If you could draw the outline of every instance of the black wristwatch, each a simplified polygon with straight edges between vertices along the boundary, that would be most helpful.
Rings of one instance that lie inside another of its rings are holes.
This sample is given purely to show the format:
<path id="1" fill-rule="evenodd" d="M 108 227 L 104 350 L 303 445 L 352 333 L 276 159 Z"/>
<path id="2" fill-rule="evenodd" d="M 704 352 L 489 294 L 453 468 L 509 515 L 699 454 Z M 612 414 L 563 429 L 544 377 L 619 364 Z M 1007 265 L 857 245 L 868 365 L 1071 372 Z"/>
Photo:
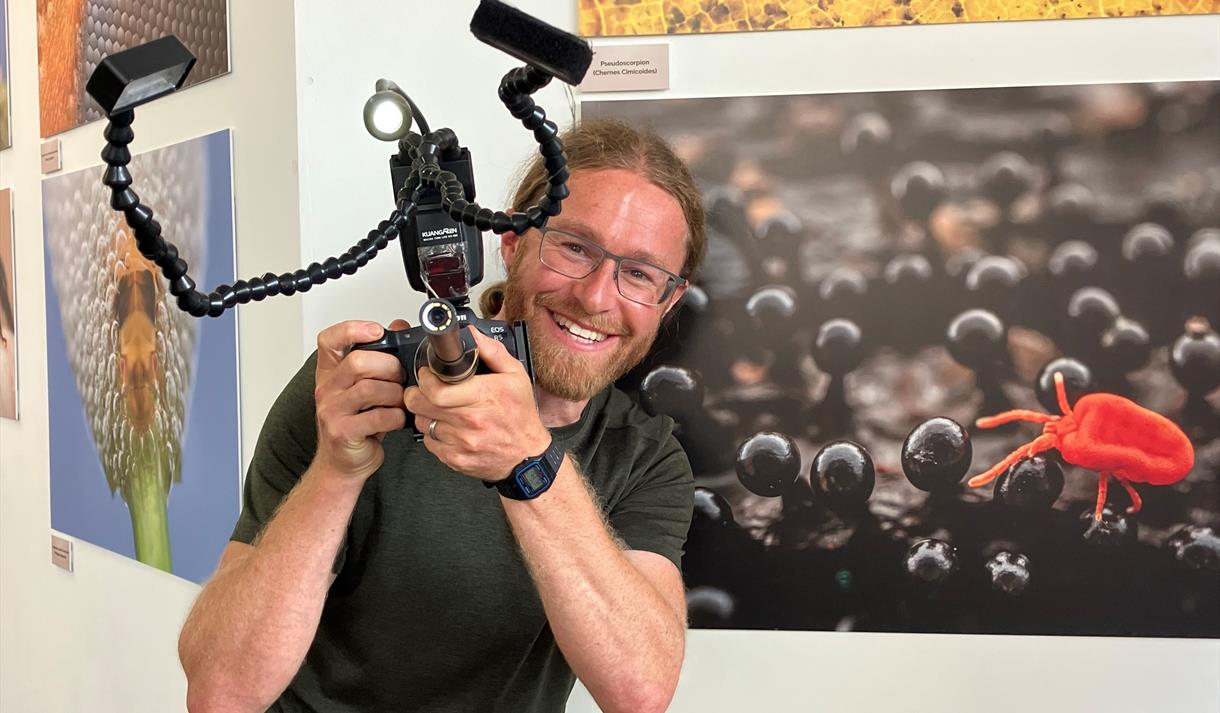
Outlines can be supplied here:
<path id="1" fill-rule="evenodd" d="M 489 488 L 494 487 L 505 497 L 517 500 L 527 500 L 535 498 L 547 490 L 556 477 L 564 456 L 564 452 L 558 441 L 552 438 L 550 445 L 541 455 L 525 459 L 513 469 L 512 473 L 505 479 L 493 483 L 484 481 L 485 486 Z"/>

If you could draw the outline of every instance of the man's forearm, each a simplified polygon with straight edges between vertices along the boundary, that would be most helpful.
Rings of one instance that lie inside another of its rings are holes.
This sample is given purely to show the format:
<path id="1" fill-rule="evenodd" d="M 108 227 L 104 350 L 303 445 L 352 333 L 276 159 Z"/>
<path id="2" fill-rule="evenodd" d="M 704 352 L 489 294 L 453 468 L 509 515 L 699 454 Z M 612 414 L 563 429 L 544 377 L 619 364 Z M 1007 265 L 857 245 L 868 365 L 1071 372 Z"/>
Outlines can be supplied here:
<path id="1" fill-rule="evenodd" d="M 253 547 L 214 575 L 201 592 L 183 628 L 179 642 L 179 653 L 188 681 L 188 708 L 193 711 L 263 711 L 287 687 L 296 673 L 314 638 L 332 576 L 330 572 L 364 481 L 332 475 L 311 467 L 284 501 Z"/>
<path id="2" fill-rule="evenodd" d="M 502 500 L 517 540 L 522 548 L 558 644 L 572 669 L 605 711 L 665 709 L 672 695 L 684 655 L 685 615 L 671 607 L 657 589 L 629 561 L 608 530 L 582 476 L 566 457 L 556 480 L 545 494 L 531 501 Z"/>

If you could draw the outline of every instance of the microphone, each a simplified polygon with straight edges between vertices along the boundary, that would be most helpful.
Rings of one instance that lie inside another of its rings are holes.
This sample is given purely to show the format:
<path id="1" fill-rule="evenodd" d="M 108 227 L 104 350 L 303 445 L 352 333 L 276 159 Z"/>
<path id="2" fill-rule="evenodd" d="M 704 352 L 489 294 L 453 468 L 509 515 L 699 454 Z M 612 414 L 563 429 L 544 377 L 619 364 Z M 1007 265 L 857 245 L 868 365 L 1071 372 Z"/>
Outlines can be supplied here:
<path id="1" fill-rule="evenodd" d="M 548 24 L 498 0 L 482 0 L 471 20 L 470 30 L 480 40 L 518 59 L 535 66 L 566 83 L 575 87 L 581 82 L 592 61 L 592 50 L 588 43 L 576 36 Z"/>

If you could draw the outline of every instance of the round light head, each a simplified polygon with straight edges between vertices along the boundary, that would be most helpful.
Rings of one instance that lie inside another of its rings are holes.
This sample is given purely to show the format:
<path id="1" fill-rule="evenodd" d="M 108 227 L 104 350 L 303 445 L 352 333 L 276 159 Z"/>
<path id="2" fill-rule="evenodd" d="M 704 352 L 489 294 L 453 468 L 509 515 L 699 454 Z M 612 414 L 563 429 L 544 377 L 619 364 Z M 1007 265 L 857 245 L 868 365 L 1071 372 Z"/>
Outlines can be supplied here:
<path id="1" fill-rule="evenodd" d="M 364 123 L 369 133 L 376 138 L 385 141 L 394 142 L 402 138 L 409 132 L 412 122 L 412 113 L 409 105 L 405 98 L 391 90 L 382 90 L 373 94 L 365 104 L 363 112 Z"/>

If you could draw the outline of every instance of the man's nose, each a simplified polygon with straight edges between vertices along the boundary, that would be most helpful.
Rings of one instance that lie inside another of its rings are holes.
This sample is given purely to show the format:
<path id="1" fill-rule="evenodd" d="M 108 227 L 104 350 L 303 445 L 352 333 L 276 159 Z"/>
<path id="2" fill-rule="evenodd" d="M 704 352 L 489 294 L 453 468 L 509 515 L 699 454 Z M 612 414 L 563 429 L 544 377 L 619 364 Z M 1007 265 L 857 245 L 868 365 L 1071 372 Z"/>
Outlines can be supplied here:
<path id="1" fill-rule="evenodd" d="M 615 281 L 616 262 L 606 258 L 593 272 L 577 282 L 575 293 L 585 311 L 589 314 L 595 314 L 611 310 L 618 298 L 618 290 Z"/>

